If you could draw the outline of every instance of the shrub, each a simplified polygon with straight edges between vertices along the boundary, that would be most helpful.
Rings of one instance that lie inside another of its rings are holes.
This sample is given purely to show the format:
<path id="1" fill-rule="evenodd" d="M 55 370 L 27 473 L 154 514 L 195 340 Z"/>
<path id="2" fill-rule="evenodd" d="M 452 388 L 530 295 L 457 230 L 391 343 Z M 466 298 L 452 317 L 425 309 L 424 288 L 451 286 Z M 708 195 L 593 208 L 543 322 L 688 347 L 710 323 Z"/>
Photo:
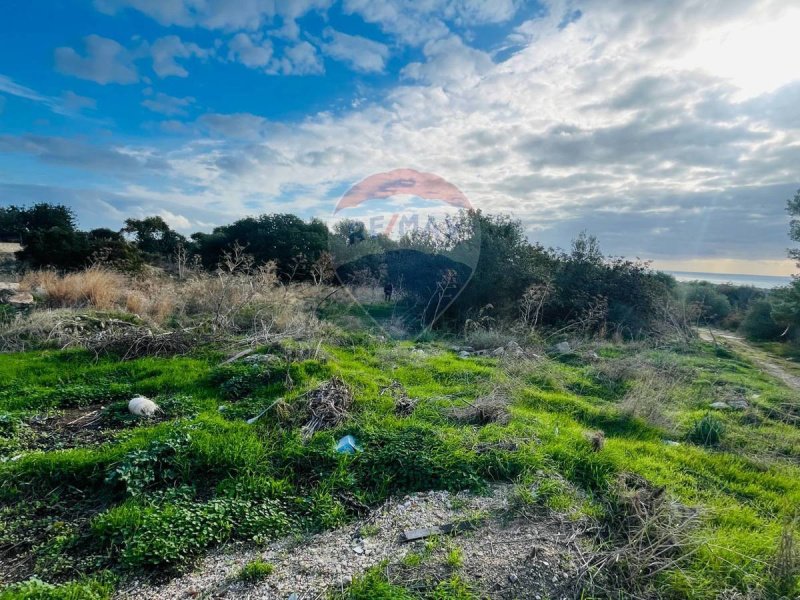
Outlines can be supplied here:
<path id="1" fill-rule="evenodd" d="M 260 581 L 270 576 L 274 570 L 274 565 L 258 559 L 257 559 L 245 564 L 238 573 L 236 578 L 242 581 L 249 582 L 255 582 Z"/>
<path id="2" fill-rule="evenodd" d="M 688 436 L 689 440 L 695 443 L 707 446 L 713 446 L 719 444 L 725 432 L 725 427 L 721 420 L 710 413 L 708 413 L 699 420 L 695 422 Z"/>
<path id="3" fill-rule="evenodd" d="M 740 329 L 743 334 L 749 339 L 757 341 L 764 341 L 775 340 L 780 338 L 784 328 L 774 321 L 772 315 L 772 306 L 767 300 L 761 300 L 752 304 L 746 314 L 741 324 Z"/>

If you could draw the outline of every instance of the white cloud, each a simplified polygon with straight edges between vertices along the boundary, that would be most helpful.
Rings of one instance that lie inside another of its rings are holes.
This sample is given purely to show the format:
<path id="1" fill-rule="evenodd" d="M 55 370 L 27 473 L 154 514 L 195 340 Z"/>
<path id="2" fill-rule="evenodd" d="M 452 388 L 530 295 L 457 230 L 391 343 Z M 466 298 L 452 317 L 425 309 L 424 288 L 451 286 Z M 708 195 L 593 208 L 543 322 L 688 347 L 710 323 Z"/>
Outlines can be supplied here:
<path id="1" fill-rule="evenodd" d="M 302 41 L 294 45 L 285 49 L 282 57 L 273 59 L 268 67 L 267 72 L 274 74 L 295 75 L 312 75 L 324 73 L 324 66 L 315 46 L 306 41 Z"/>
<path id="2" fill-rule="evenodd" d="M 356 70 L 364 72 L 383 72 L 390 52 L 387 46 L 378 42 L 359 36 L 350 35 L 336 31 L 328 27 L 325 31 L 326 41 L 323 45 L 323 51 L 333 59 L 347 63 Z"/>
<path id="3" fill-rule="evenodd" d="M 153 62 L 153 70 L 162 79 L 170 76 L 187 77 L 189 72 L 175 59 L 184 59 L 193 57 L 204 58 L 210 55 L 212 51 L 204 49 L 193 43 L 184 43 L 176 34 L 157 39 L 150 47 L 150 52 Z"/>
<path id="4" fill-rule="evenodd" d="M 71 91 L 65 91 L 62 95 L 62 104 L 66 111 L 73 113 L 77 113 L 85 109 L 95 109 L 97 104 L 95 99 L 79 95 Z"/>
<path id="5" fill-rule="evenodd" d="M 233 61 L 237 61 L 249 68 L 266 67 L 271 59 L 273 52 L 272 43 L 268 40 L 262 40 L 255 36 L 240 32 L 233 37 L 228 43 L 229 50 L 228 59 Z"/>
<path id="6" fill-rule="evenodd" d="M 402 76 L 431 84 L 451 86 L 474 86 L 493 65 L 491 58 L 485 52 L 466 46 L 458 36 L 452 35 L 446 38 L 428 42 L 424 47 L 423 51 L 427 60 L 423 63 L 417 62 L 408 64 L 401 72 Z"/>
<path id="7" fill-rule="evenodd" d="M 188 111 L 187 109 L 195 102 L 195 98 L 191 97 L 185 97 L 181 98 L 170 96 L 159 91 L 154 97 L 143 100 L 141 105 L 152 111 L 168 116 L 185 116 Z"/>
<path id="8" fill-rule="evenodd" d="M 95 5 L 100 11 L 110 14 L 115 14 L 127 8 L 136 10 L 151 17 L 163 25 L 176 25 L 186 27 L 200 26 L 211 29 L 236 30 L 244 29 L 256 30 L 271 22 L 277 17 L 286 22 L 291 22 L 311 11 L 325 10 L 332 4 L 332 0 L 240 0 L 233 2 L 226 0 L 95 0 Z"/>
<path id="9" fill-rule="evenodd" d="M 178 230 L 189 230 L 192 226 L 192 222 L 186 217 L 180 214 L 176 214 L 162 208 L 157 214 L 171 227 Z"/>
<path id="10" fill-rule="evenodd" d="M 139 79 L 138 73 L 133 61 L 133 57 L 130 52 L 114 40 L 92 34 L 84 37 L 85 55 L 81 55 L 72 48 L 68 47 L 60 47 L 55 50 L 55 61 L 57 70 L 61 73 L 93 81 L 104 85 L 109 83 L 128 84 L 136 83 Z"/>
<path id="11" fill-rule="evenodd" d="M 790 66 L 768 86 L 787 84 L 763 95 L 742 101 L 740 83 L 712 60 L 686 69 L 679 61 L 699 44 L 750 23 L 782 18 L 780 2 L 717 2 L 643 3 L 626 0 L 576 0 L 551 3 L 549 13 L 520 25 L 507 42 L 517 50 L 506 60 L 496 62 L 428 19 L 431 29 L 402 31 L 405 41 L 421 45 L 424 59 L 405 70 L 406 79 L 379 102 L 364 103 L 349 112 L 311 115 L 301 121 L 282 124 L 251 114 L 208 114 L 181 128 L 183 136 L 145 148 L 120 150 L 104 157 L 107 170 L 121 170 L 131 160 L 141 168 L 146 160 L 159 169 L 159 177 L 119 184 L 119 195 L 156 206 L 163 202 L 172 213 L 197 221 L 221 223 L 251 212 L 306 209 L 306 214 L 331 215 L 336 200 L 334 192 L 372 173 L 404 166 L 437 173 L 461 188 L 473 204 L 490 212 L 508 212 L 523 219 L 528 230 L 546 244 L 564 244 L 584 227 L 599 235 L 606 251 L 646 257 L 678 259 L 685 256 L 777 260 L 783 257 L 786 225 L 783 202 L 800 184 L 800 122 L 797 118 L 800 86 Z M 404 16 L 402 1 L 361 3 L 351 0 L 344 7 L 369 13 L 369 20 L 388 30 L 419 24 L 420 9 Z M 267 69 L 288 73 L 317 72 L 323 68 L 313 45 L 292 44 L 286 57 L 271 57 Z M 73 165 L 93 155 L 85 148 L 74 149 L 50 140 L 24 139 L 26 151 L 51 162 L 71 160 Z M 21 146 L 19 138 L 5 139 L 5 152 Z M 475 19 L 504 19 L 500 13 Z M 649 234 L 668 229 L 669 235 Z"/>

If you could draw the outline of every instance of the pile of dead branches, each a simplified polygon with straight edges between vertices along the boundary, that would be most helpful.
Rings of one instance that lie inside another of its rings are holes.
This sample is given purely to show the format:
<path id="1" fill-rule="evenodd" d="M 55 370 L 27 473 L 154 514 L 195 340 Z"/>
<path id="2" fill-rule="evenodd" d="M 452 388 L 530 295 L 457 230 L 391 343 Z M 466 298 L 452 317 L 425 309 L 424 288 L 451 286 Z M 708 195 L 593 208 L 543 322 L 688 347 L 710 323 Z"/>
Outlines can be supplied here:
<path id="1" fill-rule="evenodd" d="M 496 389 L 488 394 L 471 401 L 461 399 L 467 406 L 452 409 L 449 414 L 450 418 L 460 424 L 483 426 L 492 423 L 503 425 L 510 423 L 511 415 L 508 409 L 509 398 L 503 391 Z"/>
<path id="2" fill-rule="evenodd" d="M 656 487 L 637 475 L 627 473 L 621 475 L 616 483 L 610 510 L 612 517 L 597 534 L 595 551 L 583 553 L 578 582 L 594 593 L 609 595 L 624 589 L 636 597 L 649 597 L 654 576 L 669 569 L 679 568 L 701 545 L 693 534 L 700 521 L 699 512 L 670 499 L 664 487 Z"/>
<path id="3" fill-rule="evenodd" d="M 393 380 L 389 385 L 381 389 L 380 396 L 388 395 L 393 398 L 395 405 L 395 414 L 402 416 L 408 416 L 414 411 L 419 399 L 409 397 L 406 392 L 404 387 L 397 380 Z"/>
<path id="4" fill-rule="evenodd" d="M 93 352 L 98 355 L 111 354 L 117 355 L 123 360 L 127 360 L 149 356 L 162 357 L 180 356 L 188 353 L 200 345 L 220 340 L 220 336 L 191 329 L 185 329 L 163 332 L 155 332 L 146 327 L 126 327 L 120 328 L 112 327 L 79 340 L 76 344 Z"/>
<path id="5" fill-rule="evenodd" d="M 353 396 L 351 391 L 341 378 L 334 377 L 306 394 L 305 399 L 310 416 L 309 420 L 302 428 L 303 438 L 310 438 L 316 431 L 333 428 L 344 422 L 349 416 L 353 403 Z"/>

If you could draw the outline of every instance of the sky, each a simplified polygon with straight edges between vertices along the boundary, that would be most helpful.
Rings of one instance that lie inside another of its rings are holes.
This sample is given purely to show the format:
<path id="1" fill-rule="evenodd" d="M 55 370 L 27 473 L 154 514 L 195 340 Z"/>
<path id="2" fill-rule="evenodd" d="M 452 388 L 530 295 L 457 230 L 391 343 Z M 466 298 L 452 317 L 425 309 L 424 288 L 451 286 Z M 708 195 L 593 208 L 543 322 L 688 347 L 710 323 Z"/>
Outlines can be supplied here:
<path id="1" fill-rule="evenodd" d="M 342 193 L 366 177 L 398 168 L 435 174 L 460 189 L 474 207 L 520 219 L 530 240 L 562 249 L 583 229 L 597 236 L 605 253 L 652 260 L 659 269 L 783 275 L 797 270 L 786 257 L 788 221 L 784 205 L 800 186 L 800 6 L 796 0 L 552 0 L 538 2 L 511 0 L 3 0 L 0 24 L 0 206 L 48 201 L 72 206 L 83 228 L 120 227 L 124 218 L 159 215 L 181 232 L 205 231 L 243 216 L 281 211 L 329 220 Z"/>

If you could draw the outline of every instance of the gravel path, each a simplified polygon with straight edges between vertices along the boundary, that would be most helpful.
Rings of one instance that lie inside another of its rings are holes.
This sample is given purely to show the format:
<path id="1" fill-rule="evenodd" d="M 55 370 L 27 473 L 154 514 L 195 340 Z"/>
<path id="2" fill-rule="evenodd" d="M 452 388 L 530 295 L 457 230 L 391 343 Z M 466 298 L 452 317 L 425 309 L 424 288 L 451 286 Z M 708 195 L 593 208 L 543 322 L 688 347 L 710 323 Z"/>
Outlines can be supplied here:
<path id="1" fill-rule="evenodd" d="M 491 496 L 475 496 L 464 493 L 430 492 L 414 494 L 397 501 L 389 501 L 364 520 L 342 528 L 303 539 L 283 539 L 261 549 L 240 545 L 230 545 L 210 553 L 189 573 L 160 586 L 136 579 L 123 584 L 117 597 L 128 599 L 230 598 L 243 599 L 286 599 L 296 593 L 297 600 L 324 598 L 327 591 L 342 588 L 354 577 L 385 560 L 387 572 L 391 579 L 409 584 L 421 583 L 425 574 L 443 578 L 457 572 L 491 598 L 553 599 L 570 597 L 572 569 L 569 552 L 570 542 L 577 537 L 578 525 L 552 516 L 535 519 L 506 519 L 510 486 L 497 486 Z M 447 538 L 418 568 L 403 566 L 400 561 L 409 551 L 422 552 L 426 542 L 401 543 L 398 536 L 404 530 L 445 524 L 477 515 L 485 517 L 478 529 Z M 257 558 L 272 563 L 276 569 L 267 579 L 255 585 L 235 581 L 235 575 L 242 566 Z M 455 545 L 461 549 L 464 563 L 459 567 L 447 566 L 444 557 Z M 361 530 L 371 534 L 362 537 Z"/>

